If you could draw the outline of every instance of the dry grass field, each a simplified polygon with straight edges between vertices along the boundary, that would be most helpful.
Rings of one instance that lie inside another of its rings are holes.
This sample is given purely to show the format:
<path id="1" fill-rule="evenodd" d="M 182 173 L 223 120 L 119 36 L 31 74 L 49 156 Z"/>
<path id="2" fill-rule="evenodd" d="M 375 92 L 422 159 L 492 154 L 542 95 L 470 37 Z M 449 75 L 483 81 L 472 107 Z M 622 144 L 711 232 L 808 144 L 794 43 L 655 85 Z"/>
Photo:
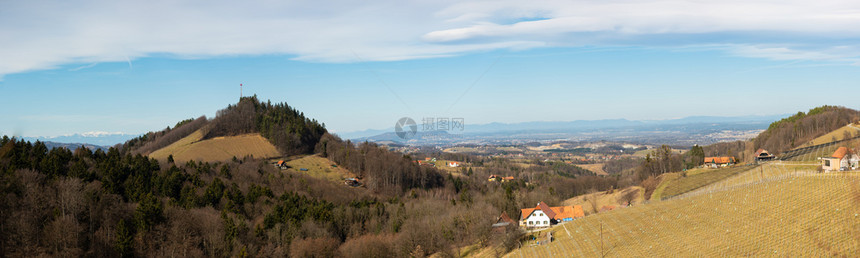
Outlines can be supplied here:
<path id="1" fill-rule="evenodd" d="M 798 147 L 799 148 L 817 145 L 826 143 L 834 141 L 834 139 L 839 140 L 843 140 L 845 132 L 849 132 L 852 136 L 859 132 L 860 132 L 860 125 L 854 124 L 850 125 L 847 125 L 841 128 L 829 133 L 822 136 L 816 138 L 811 141 L 804 144 Z"/>
<path id="2" fill-rule="evenodd" d="M 276 157 L 281 155 L 275 146 L 259 134 L 248 134 L 236 136 L 222 137 L 218 137 L 201 141 L 203 133 L 198 130 L 190 135 L 168 146 L 151 153 L 150 157 L 161 160 L 166 160 L 168 156 L 172 154 L 176 163 L 183 163 L 191 160 L 209 162 L 222 161 L 232 159 L 233 157 L 242 158 L 247 155 L 252 155 L 256 158 L 265 158 Z"/>
<path id="3" fill-rule="evenodd" d="M 656 151 L 656 149 L 647 149 L 645 150 L 641 150 L 634 152 L 636 153 L 631 154 L 636 157 L 644 157 L 649 154 L 653 154 L 654 151 Z M 677 149 L 672 149 L 672 153 L 681 154 L 689 150 Z"/>
<path id="4" fill-rule="evenodd" d="M 639 186 L 633 186 L 627 188 L 613 191 L 613 193 L 608 193 L 607 191 L 573 197 L 562 202 L 562 205 L 568 206 L 569 205 L 582 205 L 583 209 L 586 213 L 592 213 L 594 210 L 591 203 L 587 198 L 596 198 L 596 202 L 598 210 L 604 206 L 618 206 L 624 202 L 620 200 L 623 195 L 631 192 L 632 191 L 637 191 L 636 196 L 632 202 L 634 205 L 644 202 L 644 189 Z"/>
<path id="5" fill-rule="evenodd" d="M 463 162 L 459 162 L 461 166 L 457 167 L 452 167 L 448 166 L 449 162 L 451 162 L 450 160 L 446 160 L 438 159 L 435 163 L 437 169 L 454 174 L 454 173 L 459 174 L 464 169 L 468 169 L 469 165 L 469 164 Z"/>
<path id="6" fill-rule="evenodd" d="M 846 173 L 832 173 L 788 176 L 686 198 L 680 198 L 625 208 L 590 216 L 551 228 L 555 241 L 549 244 L 535 245 L 531 242 L 524 243 L 523 247 L 508 254 L 507 257 L 712 257 L 764 256 L 797 257 L 854 256 L 860 251 L 860 174 Z"/>
<path id="7" fill-rule="evenodd" d="M 602 163 L 597 163 L 595 164 L 583 164 L 575 165 L 585 169 L 593 172 L 597 174 L 598 175 L 607 175 L 609 174 L 605 171 L 603 169 L 604 164 Z"/>
<path id="8" fill-rule="evenodd" d="M 335 182 L 342 183 L 345 178 L 352 178 L 356 176 L 353 173 L 339 166 L 335 166 L 336 164 L 330 160 L 316 155 L 310 155 L 285 162 L 290 168 L 283 170 L 292 173 L 298 173 L 305 174 L 310 176 Z M 307 169 L 307 171 L 301 171 L 302 168 Z M 273 162 L 278 160 L 272 160 Z"/>

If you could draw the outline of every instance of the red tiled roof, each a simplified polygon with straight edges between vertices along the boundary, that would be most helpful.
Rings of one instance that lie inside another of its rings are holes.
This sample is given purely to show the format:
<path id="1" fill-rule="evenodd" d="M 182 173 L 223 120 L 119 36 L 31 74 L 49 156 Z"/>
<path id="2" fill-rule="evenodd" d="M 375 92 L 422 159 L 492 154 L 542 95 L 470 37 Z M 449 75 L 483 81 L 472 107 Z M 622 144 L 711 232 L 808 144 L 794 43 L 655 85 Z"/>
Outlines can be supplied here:
<path id="1" fill-rule="evenodd" d="M 535 208 L 544 212 L 547 216 L 551 218 L 555 218 L 556 214 L 548 205 L 543 202 L 539 202 L 537 207 Z"/>
<path id="2" fill-rule="evenodd" d="M 755 152 L 754 156 L 759 157 L 761 157 L 763 153 L 766 156 L 770 156 L 770 153 L 765 150 L 760 148 L 761 149 L 759 149 Z"/>
<path id="3" fill-rule="evenodd" d="M 543 202 L 540 202 L 535 208 L 531 208 L 521 209 L 521 220 L 526 219 L 530 215 L 536 210 L 540 210 L 544 212 L 548 217 L 553 219 L 560 220 L 567 218 L 578 218 L 586 216 L 583 209 L 581 205 L 569 206 L 550 207 Z"/>
<path id="4" fill-rule="evenodd" d="M 704 163 L 709 163 L 724 164 L 731 163 L 735 162 L 734 157 L 705 157 L 704 159 Z"/>
<path id="5" fill-rule="evenodd" d="M 847 147 L 840 147 L 833 153 L 832 157 L 841 159 L 846 155 L 850 153 Z"/>
<path id="6" fill-rule="evenodd" d="M 503 212 L 497 220 L 496 224 L 497 223 L 503 222 L 514 223 L 514 220 L 509 217 L 506 212 L 503 211 Z"/>
<path id="7" fill-rule="evenodd" d="M 527 218 L 530 214 L 532 214 L 535 209 L 536 208 L 528 208 L 524 209 L 521 209 L 521 215 L 520 219 L 523 220 Z"/>
<path id="8" fill-rule="evenodd" d="M 573 206 L 569 206 L 551 207 L 551 208 L 556 214 L 556 216 L 552 218 L 559 220 L 567 218 L 574 218 L 585 217 L 584 212 L 581 205 L 577 205 Z"/>

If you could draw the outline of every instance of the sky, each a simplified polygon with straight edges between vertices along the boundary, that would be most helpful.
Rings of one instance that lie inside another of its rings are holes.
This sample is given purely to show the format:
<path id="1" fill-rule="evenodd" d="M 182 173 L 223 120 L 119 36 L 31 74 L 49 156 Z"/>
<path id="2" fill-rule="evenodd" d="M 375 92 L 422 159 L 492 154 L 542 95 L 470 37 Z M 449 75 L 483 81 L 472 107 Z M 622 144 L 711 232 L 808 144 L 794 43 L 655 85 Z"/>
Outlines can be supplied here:
<path id="1" fill-rule="evenodd" d="M 698 116 L 735 116 L 789 114 L 826 104 L 860 108 L 860 1 L 772 1 L 768 0 L 676 1 L 609 0 L 605 1 L 199 1 L 0 1 L 0 126 L 0 134 L 36 137 L 91 132 L 118 132 L 136 134 L 162 129 L 184 119 L 216 115 L 216 111 L 236 102 L 241 92 L 261 99 L 287 103 L 336 132 L 392 128 L 399 118 L 462 118 L 468 124 L 609 119 L 653 120 Z"/>

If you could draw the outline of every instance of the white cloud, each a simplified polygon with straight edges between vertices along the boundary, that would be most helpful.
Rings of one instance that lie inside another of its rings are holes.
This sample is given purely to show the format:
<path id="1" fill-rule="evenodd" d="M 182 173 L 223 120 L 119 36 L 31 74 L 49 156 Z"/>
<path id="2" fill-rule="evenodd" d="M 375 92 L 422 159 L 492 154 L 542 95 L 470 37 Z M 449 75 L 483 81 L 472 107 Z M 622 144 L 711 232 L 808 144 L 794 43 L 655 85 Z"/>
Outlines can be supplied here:
<path id="1" fill-rule="evenodd" d="M 167 0 L 145 1 L 42 1 L 0 1 L 0 75 L 55 68 L 62 65 L 107 62 L 129 62 L 133 59 L 153 55 L 166 55 L 181 58 L 200 58 L 229 55 L 287 54 L 298 60 L 317 62 L 356 62 L 359 58 L 366 61 L 381 61 L 443 57 L 496 49 L 528 48 L 546 46 L 618 45 L 675 47 L 702 45 L 721 45 L 729 47 L 732 54 L 779 59 L 849 60 L 859 55 L 855 48 L 839 46 L 855 45 L 860 34 L 860 2 L 827 0 L 823 1 L 774 1 L 752 0 L 700 1 L 652 1 L 624 0 L 602 1 L 338 1 L 177 1 Z M 683 41 L 672 41 L 681 34 Z"/>
<path id="2" fill-rule="evenodd" d="M 98 64 L 96 63 L 92 63 L 90 64 L 81 66 L 69 69 L 67 70 L 70 71 L 77 71 L 89 68 L 95 67 Z"/>

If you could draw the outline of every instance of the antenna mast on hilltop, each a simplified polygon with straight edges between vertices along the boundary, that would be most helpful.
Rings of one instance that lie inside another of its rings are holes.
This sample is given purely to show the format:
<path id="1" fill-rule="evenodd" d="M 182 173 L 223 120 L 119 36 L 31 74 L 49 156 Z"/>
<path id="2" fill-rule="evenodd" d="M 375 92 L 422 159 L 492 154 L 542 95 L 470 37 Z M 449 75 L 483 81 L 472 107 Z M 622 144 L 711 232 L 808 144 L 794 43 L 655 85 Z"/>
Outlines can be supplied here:
<path id="1" fill-rule="evenodd" d="M 243 89 L 243 84 L 240 84 L 240 100 L 241 102 L 241 98 L 243 97 L 242 87 Z"/>

